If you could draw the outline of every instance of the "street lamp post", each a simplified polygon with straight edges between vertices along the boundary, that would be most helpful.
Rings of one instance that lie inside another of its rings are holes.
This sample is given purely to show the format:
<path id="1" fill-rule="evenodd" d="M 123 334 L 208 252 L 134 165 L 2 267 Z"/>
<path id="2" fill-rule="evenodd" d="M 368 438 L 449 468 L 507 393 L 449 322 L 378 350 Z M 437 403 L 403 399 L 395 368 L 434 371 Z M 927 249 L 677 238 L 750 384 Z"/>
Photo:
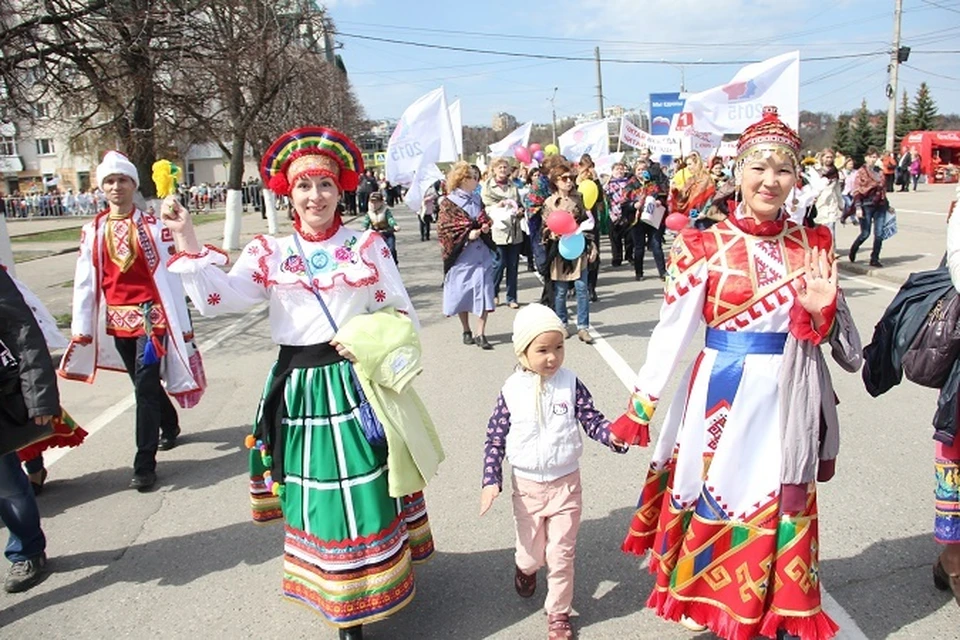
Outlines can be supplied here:
<path id="1" fill-rule="evenodd" d="M 555 146 L 557 141 L 556 128 L 556 121 L 555 100 L 556 94 L 558 90 L 558 87 L 554 87 L 552 96 L 548 99 L 551 103 L 552 111 L 552 135 L 553 143 Z"/>
<path id="2" fill-rule="evenodd" d="M 683 65 L 671 63 L 666 61 L 665 59 L 661 58 L 661 62 L 670 66 L 674 68 L 679 69 L 681 78 L 680 83 L 680 93 L 685 93 L 685 71 Z"/>

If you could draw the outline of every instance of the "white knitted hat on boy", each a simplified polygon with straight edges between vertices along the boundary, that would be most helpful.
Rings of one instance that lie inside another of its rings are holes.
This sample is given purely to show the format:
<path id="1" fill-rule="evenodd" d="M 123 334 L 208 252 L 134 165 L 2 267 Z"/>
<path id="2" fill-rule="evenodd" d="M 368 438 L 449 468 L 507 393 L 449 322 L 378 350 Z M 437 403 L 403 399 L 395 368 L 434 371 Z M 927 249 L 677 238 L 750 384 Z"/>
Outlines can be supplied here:
<path id="1" fill-rule="evenodd" d="M 98 166 L 96 171 L 97 181 L 97 185 L 102 188 L 103 182 L 108 176 L 118 174 L 125 175 L 131 178 L 134 182 L 136 187 L 139 188 L 139 175 L 136 166 L 124 155 L 116 151 L 111 150 L 106 153 L 102 161 Z"/>
<path id="2" fill-rule="evenodd" d="M 520 357 L 535 338 L 542 333 L 550 331 L 556 331 L 565 334 L 565 327 L 554 311 L 543 305 L 534 303 L 520 309 L 517 313 L 514 320 L 512 341 L 516 355 Z"/>

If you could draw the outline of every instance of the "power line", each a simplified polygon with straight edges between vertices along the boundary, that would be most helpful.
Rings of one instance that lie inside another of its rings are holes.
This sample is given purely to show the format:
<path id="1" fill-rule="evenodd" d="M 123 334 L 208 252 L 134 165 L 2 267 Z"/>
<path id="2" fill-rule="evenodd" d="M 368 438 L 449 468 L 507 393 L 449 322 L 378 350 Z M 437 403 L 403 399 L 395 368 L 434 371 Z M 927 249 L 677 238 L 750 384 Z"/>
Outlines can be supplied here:
<path id="1" fill-rule="evenodd" d="M 922 69 L 906 63 L 902 63 L 902 66 L 906 67 L 925 74 L 936 77 L 949 80 L 956 81 L 960 82 L 960 78 L 950 76 Z"/>
<path id="2" fill-rule="evenodd" d="M 922 0 L 925 4 L 948 11 L 954 12 L 956 13 L 960 13 L 960 11 L 956 8 L 945 6 L 931 0 Z"/>
<path id="3" fill-rule="evenodd" d="M 513 57 L 569 61 L 594 61 L 594 57 L 515 52 L 425 43 L 366 35 L 347 33 L 340 30 L 335 33 L 342 37 L 396 44 L 422 48 Z M 762 60 L 678 61 L 674 60 L 652 59 L 638 59 L 604 58 L 604 62 L 623 64 L 671 64 L 695 66 L 721 66 L 742 65 L 756 63 Z M 807 62 L 871 57 L 885 54 L 889 52 L 862 52 L 856 53 L 807 57 L 801 58 Z"/>

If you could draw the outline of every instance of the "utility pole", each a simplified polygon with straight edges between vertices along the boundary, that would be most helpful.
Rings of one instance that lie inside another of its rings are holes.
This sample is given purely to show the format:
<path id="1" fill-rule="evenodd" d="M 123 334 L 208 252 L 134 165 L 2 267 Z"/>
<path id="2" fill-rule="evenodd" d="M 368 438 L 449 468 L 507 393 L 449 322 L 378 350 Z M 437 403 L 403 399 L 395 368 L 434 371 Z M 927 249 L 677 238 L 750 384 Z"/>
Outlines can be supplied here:
<path id="1" fill-rule="evenodd" d="M 900 62 L 900 40 L 902 9 L 903 0 L 895 0 L 893 44 L 889 69 L 889 83 L 886 88 L 886 94 L 888 98 L 888 110 L 885 143 L 886 150 L 896 154 L 894 147 L 895 141 L 895 126 L 897 101 L 898 69 Z"/>
<path id="2" fill-rule="evenodd" d="M 554 87 L 552 97 L 548 100 L 551 102 L 552 112 L 552 137 L 553 143 L 555 146 L 557 142 L 556 125 L 556 121 L 555 98 L 559 87 Z"/>
<path id="3" fill-rule="evenodd" d="M 599 118 L 604 120 L 603 94 L 602 89 L 602 84 L 601 67 L 599 47 L 595 47 L 596 74 L 597 76 L 597 94 L 599 110 Z"/>

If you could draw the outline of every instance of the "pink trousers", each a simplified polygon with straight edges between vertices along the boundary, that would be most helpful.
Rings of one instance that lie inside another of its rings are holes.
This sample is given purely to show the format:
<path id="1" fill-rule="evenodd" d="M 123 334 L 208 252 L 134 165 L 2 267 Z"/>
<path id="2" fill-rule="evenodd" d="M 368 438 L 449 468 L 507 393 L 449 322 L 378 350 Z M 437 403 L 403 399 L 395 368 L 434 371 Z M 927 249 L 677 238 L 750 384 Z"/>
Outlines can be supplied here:
<path id="1" fill-rule="evenodd" d="M 516 549 L 516 566 L 526 574 L 533 574 L 546 564 L 547 570 L 547 592 L 545 607 L 547 614 L 569 613 L 572 607 L 574 576 L 575 545 L 581 519 L 582 501 L 580 474 L 578 470 L 556 480 L 544 483 L 513 477 L 513 505 L 517 536 Z"/>

